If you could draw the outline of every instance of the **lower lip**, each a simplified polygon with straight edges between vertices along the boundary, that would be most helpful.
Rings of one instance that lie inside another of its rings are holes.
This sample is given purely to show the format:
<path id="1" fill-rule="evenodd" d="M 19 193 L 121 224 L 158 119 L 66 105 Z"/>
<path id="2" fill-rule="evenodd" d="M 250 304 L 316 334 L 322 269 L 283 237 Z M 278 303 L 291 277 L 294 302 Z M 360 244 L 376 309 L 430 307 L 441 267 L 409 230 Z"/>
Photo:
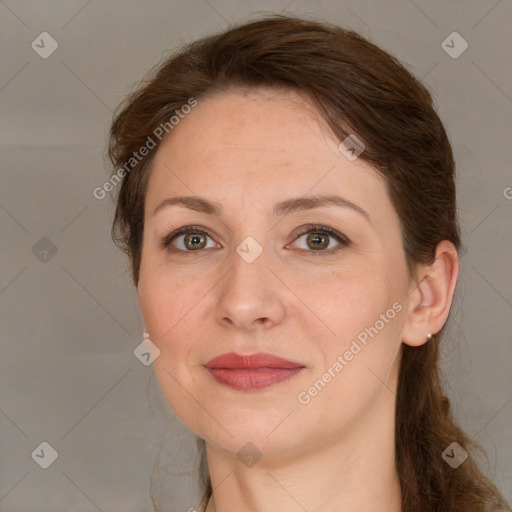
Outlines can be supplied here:
<path id="1" fill-rule="evenodd" d="M 237 390 L 246 391 L 251 391 L 260 390 L 290 379 L 302 370 L 303 367 L 295 368 L 272 368 L 250 369 L 226 369 L 206 368 L 216 381 L 221 384 L 225 385 Z"/>

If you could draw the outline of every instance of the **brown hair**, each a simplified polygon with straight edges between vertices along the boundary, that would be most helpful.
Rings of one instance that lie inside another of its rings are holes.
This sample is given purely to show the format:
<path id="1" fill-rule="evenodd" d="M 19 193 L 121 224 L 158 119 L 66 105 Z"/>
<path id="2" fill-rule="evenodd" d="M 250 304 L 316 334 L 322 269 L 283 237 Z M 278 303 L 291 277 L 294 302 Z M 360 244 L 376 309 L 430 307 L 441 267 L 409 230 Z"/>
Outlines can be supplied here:
<path id="1" fill-rule="evenodd" d="M 155 128 L 163 124 L 192 97 L 197 100 L 229 88 L 284 87 L 297 91 L 311 100 L 341 142 L 352 133 L 365 143 L 365 151 L 359 156 L 374 166 L 385 178 L 390 198 L 400 218 L 404 250 L 411 277 L 419 263 L 432 264 L 438 242 L 449 239 L 459 251 L 461 244 L 456 210 L 455 167 L 451 146 L 442 123 L 435 111 L 429 91 L 393 57 L 358 34 L 327 23 L 280 15 L 273 15 L 194 42 L 169 57 L 160 65 L 154 77 L 129 96 L 114 119 L 110 135 L 109 156 L 114 166 L 122 166 L 142 147 Z M 481 512 L 507 510 L 508 506 L 494 485 L 478 468 L 475 457 L 483 449 L 454 424 L 448 399 L 443 393 L 438 365 L 439 344 L 444 329 L 419 348 L 403 345 L 397 396 L 395 445 L 396 465 L 401 483 L 403 512 Z M 120 188 L 112 231 L 114 240 L 130 257 L 133 279 L 136 286 L 140 267 L 146 185 L 155 149 L 126 175 Z M 446 463 L 440 455 L 454 440 L 471 454 L 456 470 Z M 211 485 L 208 478 L 201 508 L 205 507 L 211 495 Z"/>

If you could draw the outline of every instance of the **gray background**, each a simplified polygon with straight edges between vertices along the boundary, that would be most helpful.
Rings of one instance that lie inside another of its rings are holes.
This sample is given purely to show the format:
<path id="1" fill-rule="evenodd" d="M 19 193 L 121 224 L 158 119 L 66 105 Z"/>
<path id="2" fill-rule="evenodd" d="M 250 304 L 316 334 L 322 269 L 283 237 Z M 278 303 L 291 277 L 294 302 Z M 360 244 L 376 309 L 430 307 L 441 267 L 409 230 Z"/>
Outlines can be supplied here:
<path id="1" fill-rule="evenodd" d="M 170 505 L 168 510 L 185 511 L 198 504 L 193 474 L 196 461 L 187 454 L 193 439 L 167 409 L 150 367 L 143 366 L 132 352 L 141 340 L 142 324 L 124 257 L 112 244 L 109 233 L 113 209 L 111 198 L 96 200 L 91 192 L 108 178 L 109 169 L 105 159 L 105 141 L 113 110 L 136 82 L 172 48 L 237 22 L 255 18 L 260 11 L 287 12 L 316 16 L 359 31 L 403 61 L 430 88 L 452 142 L 458 165 L 458 200 L 466 249 L 443 357 L 453 407 L 465 430 L 484 446 L 490 457 L 485 469 L 510 500 L 512 496 L 512 391 L 511 372 L 512 306 L 511 239 L 512 193 L 511 158 L 511 36 L 512 6 L 510 1 L 311 1 L 299 0 L 235 1 L 223 0 L 161 1 L 42 1 L 6 0 L 0 3 L 1 60 L 0 87 L 2 188 L 0 193 L 1 255 L 0 299 L 2 343 L 0 393 L 0 511 L 150 511 L 149 480 L 154 457 L 163 446 L 163 464 L 183 474 L 155 473 L 156 482 L 166 482 L 157 489 Z M 440 43 L 455 30 L 470 44 L 467 50 L 455 60 L 446 53 Z M 58 452 L 58 459 L 47 469 L 42 469 L 30 455 L 45 440 Z M 58 49 L 45 60 L 30 45 L 45 30 L 58 42 Z"/>

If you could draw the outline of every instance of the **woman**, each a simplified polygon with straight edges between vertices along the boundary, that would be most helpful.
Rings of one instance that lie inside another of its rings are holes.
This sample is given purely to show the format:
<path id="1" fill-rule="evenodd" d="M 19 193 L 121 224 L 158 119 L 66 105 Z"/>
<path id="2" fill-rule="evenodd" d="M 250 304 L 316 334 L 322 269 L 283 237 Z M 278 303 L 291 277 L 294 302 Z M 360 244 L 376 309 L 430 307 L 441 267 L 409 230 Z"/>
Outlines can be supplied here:
<path id="1" fill-rule="evenodd" d="M 332 25 L 275 15 L 193 43 L 161 64 L 156 75 L 128 98 L 112 124 L 109 153 L 121 182 L 113 228 L 114 239 L 129 255 L 146 337 L 159 349 L 153 365 L 162 393 L 179 418 L 202 439 L 209 477 L 199 510 L 206 512 L 240 510 L 419 512 L 508 510 L 497 488 L 480 472 L 473 458 L 478 448 L 452 420 L 449 402 L 441 390 L 437 352 L 457 284 L 460 240 L 455 201 L 454 162 L 451 147 L 428 91 L 391 56 L 355 33 Z"/>

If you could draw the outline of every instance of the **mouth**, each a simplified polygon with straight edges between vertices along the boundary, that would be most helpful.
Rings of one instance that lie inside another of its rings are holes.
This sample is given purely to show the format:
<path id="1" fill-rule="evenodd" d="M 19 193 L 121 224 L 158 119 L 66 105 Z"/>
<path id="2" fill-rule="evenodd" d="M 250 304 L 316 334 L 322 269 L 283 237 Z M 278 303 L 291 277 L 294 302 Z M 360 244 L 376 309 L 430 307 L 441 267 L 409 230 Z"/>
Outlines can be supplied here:
<path id="1" fill-rule="evenodd" d="M 219 383 L 240 391 L 257 391 L 288 380 L 293 377 L 306 367 L 302 364 L 286 360 L 282 358 L 269 354 L 260 353 L 251 355 L 241 355 L 234 353 L 219 355 L 203 365 L 213 378 Z"/>

